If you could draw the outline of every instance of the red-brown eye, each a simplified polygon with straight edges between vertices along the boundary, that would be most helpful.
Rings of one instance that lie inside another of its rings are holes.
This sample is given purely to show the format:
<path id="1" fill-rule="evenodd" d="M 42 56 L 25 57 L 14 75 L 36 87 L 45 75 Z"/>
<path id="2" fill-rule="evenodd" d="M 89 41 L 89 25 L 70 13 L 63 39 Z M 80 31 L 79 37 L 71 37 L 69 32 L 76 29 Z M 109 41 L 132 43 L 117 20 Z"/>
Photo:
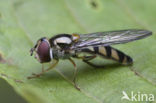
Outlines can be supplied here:
<path id="1" fill-rule="evenodd" d="M 42 40 L 37 49 L 37 53 L 39 57 L 41 63 L 48 62 L 51 60 L 50 57 L 50 47 L 47 41 L 43 40 L 43 42 Z"/>

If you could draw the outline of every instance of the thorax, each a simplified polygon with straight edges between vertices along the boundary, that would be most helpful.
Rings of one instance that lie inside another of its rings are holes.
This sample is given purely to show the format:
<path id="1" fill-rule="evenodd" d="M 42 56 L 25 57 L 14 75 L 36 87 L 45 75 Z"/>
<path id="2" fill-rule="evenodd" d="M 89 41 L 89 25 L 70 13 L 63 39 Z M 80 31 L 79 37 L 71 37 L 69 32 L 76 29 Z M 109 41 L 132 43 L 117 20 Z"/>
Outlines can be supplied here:
<path id="1" fill-rule="evenodd" d="M 53 37 L 49 40 L 53 53 L 53 57 L 56 59 L 67 59 L 72 56 L 75 55 L 75 51 L 74 51 L 69 48 L 73 45 L 72 44 L 76 43 L 75 42 L 73 38 L 73 35 L 67 34 L 61 34 Z"/>

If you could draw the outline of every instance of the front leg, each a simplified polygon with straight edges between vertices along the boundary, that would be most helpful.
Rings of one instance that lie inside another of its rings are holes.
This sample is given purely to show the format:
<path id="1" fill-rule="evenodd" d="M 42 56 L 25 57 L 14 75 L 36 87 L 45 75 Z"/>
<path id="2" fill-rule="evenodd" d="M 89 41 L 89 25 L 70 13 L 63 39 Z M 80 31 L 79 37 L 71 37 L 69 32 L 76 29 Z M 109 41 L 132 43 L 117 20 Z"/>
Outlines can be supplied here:
<path id="1" fill-rule="evenodd" d="M 29 79 L 35 78 L 39 77 L 46 72 L 52 69 L 57 65 L 59 60 L 56 60 L 54 64 L 51 65 L 48 69 L 44 70 L 44 67 L 42 63 L 42 72 L 41 72 L 37 74 L 33 73 L 32 76 L 26 77 Z"/>

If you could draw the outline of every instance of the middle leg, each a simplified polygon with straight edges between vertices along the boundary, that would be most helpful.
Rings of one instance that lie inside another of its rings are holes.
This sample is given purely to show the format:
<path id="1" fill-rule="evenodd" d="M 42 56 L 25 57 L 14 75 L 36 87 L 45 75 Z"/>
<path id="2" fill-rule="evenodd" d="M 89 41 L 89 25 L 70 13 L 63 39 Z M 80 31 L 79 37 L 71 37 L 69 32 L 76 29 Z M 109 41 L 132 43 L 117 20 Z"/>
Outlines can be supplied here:
<path id="1" fill-rule="evenodd" d="M 75 71 L 74 72 L 73 82 L 76 89 L 80 90 L 81 89 L 77 86 L 76 81 L 77 69 L 77 67 L 74 61 L 70 58 L 69 59 L 69 60 L 74 66 Z"/>

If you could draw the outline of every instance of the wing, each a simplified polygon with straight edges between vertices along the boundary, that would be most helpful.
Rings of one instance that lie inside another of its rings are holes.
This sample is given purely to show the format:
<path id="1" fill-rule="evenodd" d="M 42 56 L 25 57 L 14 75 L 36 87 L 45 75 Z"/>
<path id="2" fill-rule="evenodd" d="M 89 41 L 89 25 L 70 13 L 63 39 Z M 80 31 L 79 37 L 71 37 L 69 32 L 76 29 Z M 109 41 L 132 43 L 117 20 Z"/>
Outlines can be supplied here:
<path id="1" fill-rule="evenodd" d="M 129 29 L 131 30 L 122 30 L 114 31 L 100 32 L 94 33 L 84 34 L 80 35 L 80 37 L 79 41 L 72 45 L 71 48 L 71 49 L 75 50 L 85 48 L 91 46 L 105 46 L 124 43 L 130 42 L 132 41 L 141 39 L 151 35 L 152 33 L 151 31 L 145 30 Z"/>

